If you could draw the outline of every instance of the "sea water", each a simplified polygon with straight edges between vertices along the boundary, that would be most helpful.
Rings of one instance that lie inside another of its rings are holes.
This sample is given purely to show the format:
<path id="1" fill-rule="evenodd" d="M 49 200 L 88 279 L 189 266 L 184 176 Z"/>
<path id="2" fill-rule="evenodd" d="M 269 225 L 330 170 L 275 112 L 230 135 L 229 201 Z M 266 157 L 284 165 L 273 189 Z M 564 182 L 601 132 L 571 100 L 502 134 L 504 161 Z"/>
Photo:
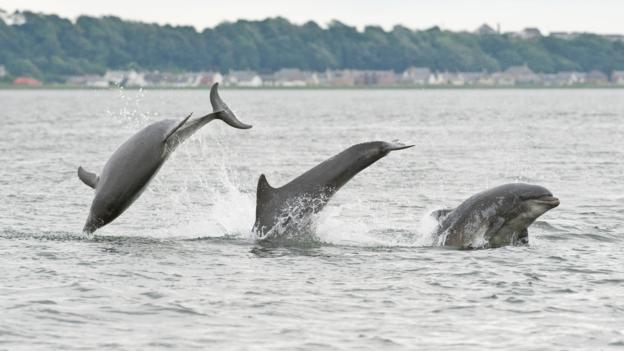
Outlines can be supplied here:
<path id="1" fill-rule="evenodd" d="M 196 117 L 211 111 L 208 90 L 37 90 L 0 90 L 0 349 L 120 349 L 285 349 L 440 349 L 457 350 L 614 349 L 624 347 L 624 90 L 221 90 L 221 95 L 242 121 L 255 125 L 251 130 L 236 130 L 219 121 L 211 122 L 178 149 L 142 195 L 124 214 L 89 238 L 81 233 L 94 192 L 75 176 L 78 165 L 98 174 L 114 149 L 147 123 L 166 118 L 181 120 L 192 111 Z M 269 248 L 256 244 L 252 229 L 255 213 L 255 190 L 259 174 L 265 174 L 273 187 L 282 185 L 331 156 L 358 142 L 398 140 L 416 147 L 391 153 L 353 178 L 315 219 L 315 245 Z M 454 206 L 475 193 L 500 184 L 522 182 L 545 185 L 562 203 L 542 216 L 529 229 L 529 246 L 462 251 L 439 248 L 430 230 L 436 225 L 428 215 L 434 209 Z"/>

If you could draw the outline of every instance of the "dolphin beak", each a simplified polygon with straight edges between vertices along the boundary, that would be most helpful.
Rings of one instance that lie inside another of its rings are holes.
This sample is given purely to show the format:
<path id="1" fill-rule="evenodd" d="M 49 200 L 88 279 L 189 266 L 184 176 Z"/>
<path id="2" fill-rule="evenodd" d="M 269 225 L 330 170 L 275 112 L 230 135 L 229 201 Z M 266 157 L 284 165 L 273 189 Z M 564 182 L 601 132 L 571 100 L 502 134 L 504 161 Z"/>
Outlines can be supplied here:
<path id="1" fill-rule="evenodd" d="M 103 221 L 99 219 L 94 218 L 91 213 L 90 213 L 87 219 L 83 228 L 83 233 L 89 235 L 96 231 L 98 229 L 103 226 Z"/>
<path id="2" fill-rule="evenodd" d="M 390 143 L 386 143 L 385 148 L 388 151 L 393 151 L 405 149 L 413 147 L 415 145 L 406 145 L 402 143 L 398 142 L 392 142 Z"/>
<path id="3" fill-rule="evenodd" d="M 552 208 L 554 208 L 560 205 L 560 200 L 557 198 L 553 196 L 544 196 L 534 200 L 536 202 L 542 204 L 544 204 Z"/>
<path id="4" fill-rule="evenodd" d="M 84 234 L 89 235 L 96 231 L 99 228 L 94 223 L 88 222 L 87 222 L 83 228 L 83 230 L 82 230 Z"/>

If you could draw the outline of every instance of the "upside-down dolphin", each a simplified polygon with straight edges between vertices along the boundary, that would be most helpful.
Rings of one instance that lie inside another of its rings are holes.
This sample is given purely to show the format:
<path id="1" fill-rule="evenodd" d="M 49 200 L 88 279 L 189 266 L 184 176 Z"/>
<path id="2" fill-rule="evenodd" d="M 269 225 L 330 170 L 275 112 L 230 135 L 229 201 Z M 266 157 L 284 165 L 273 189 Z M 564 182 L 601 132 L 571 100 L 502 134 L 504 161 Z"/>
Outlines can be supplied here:
<path id="1" fill-rule="evenodd" d="M 376 141 L 354 145 L 321 163 L 280 188 L 274 188 L 270 186 L 264 174 L 260 176 L 257 188 L 257 195 L 256 218 L 253 230 L 261 242 L 274 242 L 296 233 L 307 228 L 311 215 L 320 212 L 333 195 L 352 178 L 358 173 L 366 168 L 392 151 L 409 148 L 414 145 Z"/>
<path id="2" fill-rule="evenodd" d="M 474 195 L 466 200 L 454 209 L 437 210 L 432 213 L 439 223 L 436 233 L 439 244 L 467 249 L 472 248 L 492 248 L 506 245 L 523 244 L 528 243 L 528 227 L 540 216 L 551 209 L 557 207 L 560 202 L 550 191 L 541 186 L 519 183 L 498 186 Z"/>
<path id="3" fill-rule="evenodd" d="M 162 120 L 149 125 L 131 137 L 114 152 L 104 166 L 100 176 L 86 171 L 81 167 L 78 168 L 78 177 L 87 185 L 95 189 L 95 195 L 83 231 L 87 233 L 92 233 L 99 228 L 111 222 L 120 215 L 138 198 L 172 152 L 185 140 L 200 128 L 214 119 L 220 119 L 232 127 L 243 129 L 251 128 L 251 126 L 240 122 L 229 108 L 221 99 L 218 94 L 218 82 L 212 86 L 210 93 L 210 101 L 214 112 L 205 116 L 191 120 L 189 115 L 181 121 L 171 120 Z"/>

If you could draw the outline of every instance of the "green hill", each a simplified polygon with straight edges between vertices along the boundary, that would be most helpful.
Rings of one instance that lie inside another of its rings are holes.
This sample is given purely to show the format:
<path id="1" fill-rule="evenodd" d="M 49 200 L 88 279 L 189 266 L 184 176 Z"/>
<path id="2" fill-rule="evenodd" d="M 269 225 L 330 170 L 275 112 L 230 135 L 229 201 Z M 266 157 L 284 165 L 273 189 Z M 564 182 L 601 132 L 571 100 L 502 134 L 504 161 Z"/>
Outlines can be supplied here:
<path id="1" fill-rule="evenodd" d="M 535 72 L 581 71 L 600 70 L 606 73 L 624 69 L 624 43 L 591 34 L 582 34 L 569 41 L 549 36 L 526 40 L 507 34 L 480 35 L 466 32 L 452 32 L 434 28 L 418 31 L 397 25 L 390 32 L 374 26 L 367 27 L 362 31 L 336 21 L 324 28 L 313 22 L 297 25 L 283 18 L 272 18 L 260 21 L 240 21 L 222 24 L 199 32 L 192 27 L 150 24 L 123 20 L 116 17 L 96 17 L 81 16 L 75 22 L 53 15 L 23 12 L 11 17 L 21 17 L 22 21 L 0 21 L 0 62 L 13 75 L 28 75 L 50 81 L 60 80 L 63 76 L 94 73 L 102 73 L 107 69 L 137 69 L 171 71 L 188 71 L 246 69 L 267 72 L 285 68 L 296 68 L 318 71 L 329 69 L 391 69 L 399 72 L 411 66 L 429 67 L 434 70 L 463 71 L 499 71 L 512 66 L 526 64 Z"/>

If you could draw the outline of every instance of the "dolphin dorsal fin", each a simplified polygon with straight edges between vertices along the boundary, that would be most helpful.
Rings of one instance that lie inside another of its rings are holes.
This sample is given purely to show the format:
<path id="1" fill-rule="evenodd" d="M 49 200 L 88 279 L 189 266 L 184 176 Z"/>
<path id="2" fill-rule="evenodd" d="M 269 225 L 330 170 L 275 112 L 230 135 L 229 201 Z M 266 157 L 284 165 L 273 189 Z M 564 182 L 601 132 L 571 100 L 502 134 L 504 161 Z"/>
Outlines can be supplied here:
<path id="1" fill-rule="evenodd" d="M 257 190 L 256 214 L 256 218 L 259 218 L 263 213 L 275 195 L 276 193 L 276 189 L 269 185 L 265 175 L 261 174 L 258 181 Z"/>
<path id="2" fill-rule="evenodd" d="M 257 191 L 257 203 L 256 209 L 257 215 L 261 213 L 265 207 L 265 205 L 269 203 L 277 193 L 277 189 L 273 188 L 268 182 L 265 175 L 263 173 L 258 180 Z"/>
<path id="3" fill-rule="evenodd" d="M 85 170 L 81 167 L 79 167 L 78 170 L 78 176 L 81 181 L 92 188 L 95 189 L 99 181 L 99 178 L 95 173 L 89 172 Z"/>
<path id="4" fill-rule="evenodd" d="M 257 190 L 257 196 L 258 200 L 262 199 L 264 200 L 268 200 L 272 196 L 276 189 L 271 186 L 268 182 L 265 175 L 261 174 L 258 181 Z"/>

